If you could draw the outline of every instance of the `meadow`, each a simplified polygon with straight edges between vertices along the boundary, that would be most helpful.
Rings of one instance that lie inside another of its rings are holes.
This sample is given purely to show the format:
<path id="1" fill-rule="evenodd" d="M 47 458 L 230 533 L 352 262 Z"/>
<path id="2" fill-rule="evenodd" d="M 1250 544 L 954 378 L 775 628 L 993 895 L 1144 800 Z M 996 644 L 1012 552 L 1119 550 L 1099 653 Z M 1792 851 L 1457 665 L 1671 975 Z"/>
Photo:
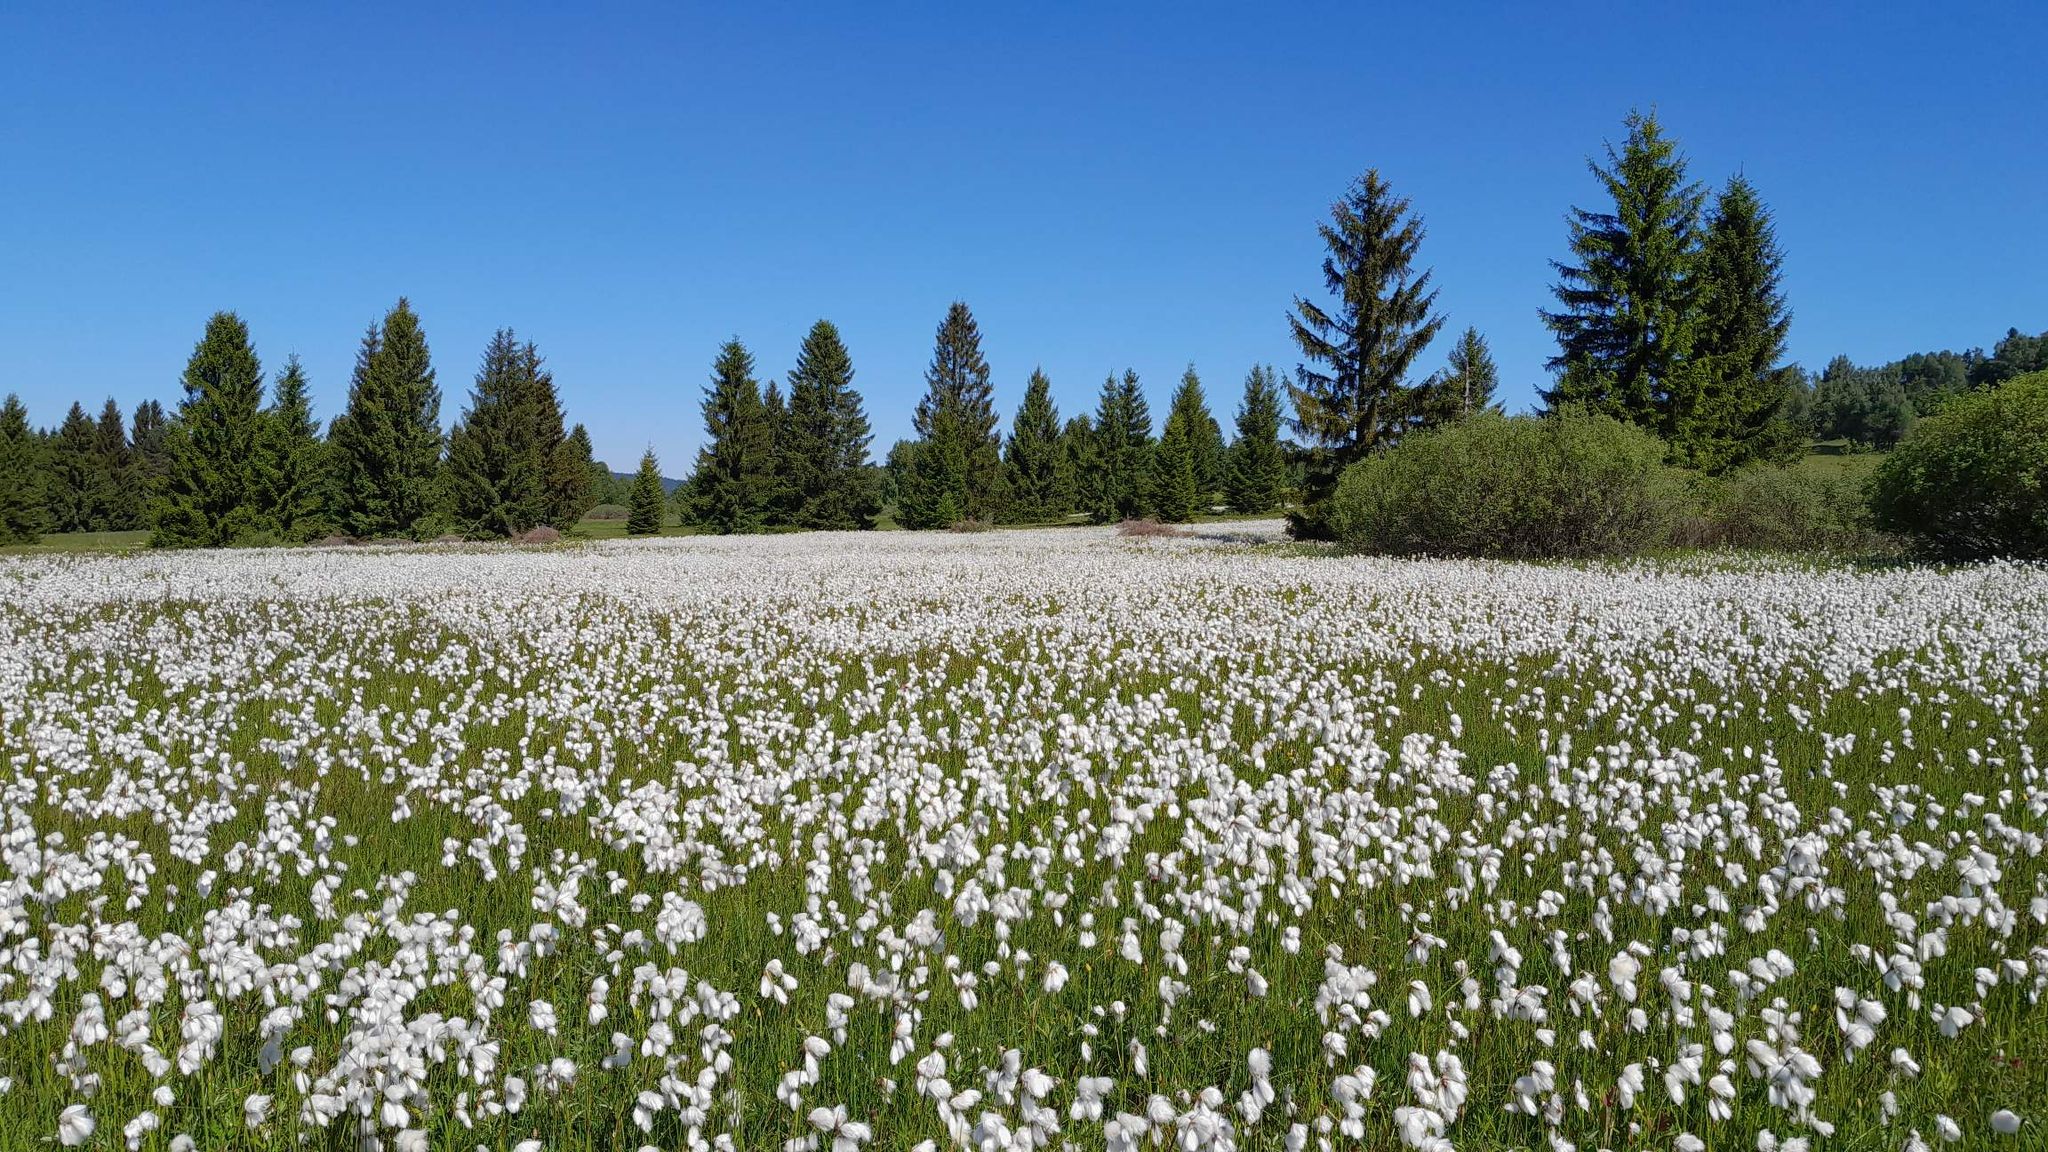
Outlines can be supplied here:
<path id="1" fill-rule="evenodd" d="M 4 557 L 0 576 L 0 1149 L 932 1149 L 1875 1149 L 2048 1147 L 2048 715 L 2048 570 L 2037 566 L 1869 567 L 1713 555 L 1597 566 L 1371 560 L 1262 545 L 1236 530 L 1138 541 L 1097 529 L 581 542 L 546 548 L 318 549 Z"/>

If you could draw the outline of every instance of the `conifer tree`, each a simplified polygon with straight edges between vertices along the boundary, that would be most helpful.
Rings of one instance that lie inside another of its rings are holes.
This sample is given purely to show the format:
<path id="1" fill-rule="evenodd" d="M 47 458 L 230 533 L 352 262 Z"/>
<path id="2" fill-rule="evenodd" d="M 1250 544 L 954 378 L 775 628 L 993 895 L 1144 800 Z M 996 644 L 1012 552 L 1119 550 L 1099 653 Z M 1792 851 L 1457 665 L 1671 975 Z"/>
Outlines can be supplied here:
<path id="1" fill-rule="evenodd" d="M 919 400 L 912 422 L 919 439 L 903 487 L 900 515 L 907 528 L 943 527 L 961 519 L 992 520 L 1001 516 L 1006 495 L 989 367 L 981 354 L 979 330 L 966 304 L 955 301 L 938 328 L 932 362 L 927 372 L 927 393 Z"/>
<path id="2" fill-rule="evenodd" d="M 1089 513 L 1094 520 L 1106 523 L 1141 516 L 1146 509 L 1151 488 L 1153 447 L 1149 406 L 1142 393 L 1136 373 L 1128 368 L 1120 379 L 1113 374 L 1106 379 L 1099 396 L 1097 413 L 1093 422 L 1086 487 Z"/>
<path id="3" fill-rule="evenodd" d="M 1711 473 L 1729 470 L 1757 460 L 1786 458 L 1803 448 L 1801 437 L 1785 415 L 1793 385 L 1791 369 L 1782 363 L 1791 319 L 1780 285 L 1783 259 L 1770 213 L 1753 186 L 1738 174 L 1719 192 L 1700 253 L 1701 317 L 1696 348 L 1703 377 L 1702 394 L 1689 427 L 1679 430 L 1689 463 Z"/>
<path id="4" fill-rule="evenodd" d="M 95 480 L 90 517 L 99 531 L 126 531 L 139 526 L 141 516 L 141 499 L 135 471 L 133 454 L 120 405 L 110 397 L 105 403 L 94 428 L 93 447 Z"/>
<path id="5" fill-rule="evenodd" d="M 327 513 L 332 500 L 327 488 L 329 472 L 318 425 L 313 416 L 306 377 L 295 353 L 274 381 L 271 405 L 262 412 L 250 473 L 250 503 L 262 526 L 283 542 L 302 542 L 322 536 L 329 528 Z"/>
<path id="6" fill-rule="evenodd" d="M 758 532 L 762 529 L 772 495 L 772 430 L 754 370 L 754 358 L 736 337 L 721 346 L 702 404 L 707 439 L 697 458 L 695 471 L 690 480 L 689 517 L 706 530 L 721 534 Z"/>
<path id="7" fill-rule="evenodd" d="M 1686 161 L 1654 116 L 1632 112 L 1625 122 L 1629 135 L 1618 153 L 1610 144 L 1605 167 L 1590 159 L 1587 165 L 1613 204 L 1610 210 L 1573 209 L 1568 226 L 1574 263 L 1553 262 L 1560 280 L 1552 289 L 1561 309 L 1541 315 L 1560 345 L 1549 366 L 1557 373 L 1554 387 L 1541 394 L 1548 408 L 1574 403 L 1640 425 L 1676 444 L 1692 423 L 1703 383 L 1693 356 L 1698 333 L 1700 279 L 1696 272 L 1704 191 L 1686 178 Z"/>
<path id="8" fill-rule="evenodd" d="M 156 399 L 147 399 L 137 405 L 130 424 L 130 435 L 138 501 L 137 524 L 145 522 L 144 510 L 160 485 L 164 466 L 164 438 L 167 421 L 162 406 Z"/>
<path id="9" fill-rule="evenodd" d="M 95 426 L 80 403 L 74 402 L 61 426 L 49 440 L 47 481 L 48 519 L 54 533 L 72 533 L 98 530 L 94 515 L 101 488 L 95 440 Z"/>
<path id="10" fill-rule="evenodd" d="M 1270 365 L 1254 366 L 1246 378 L 1244 394 L 1235 420 L 1236 438 L 1230 449 L 1226 488 L 1228 504 L 1237 512 L 1253 514 L 1269 512 L 1279 504 L 1286 481 L 1286 461 L 1278 438 L 1283 415 L 1279 377 Z"/>
<path id="11" fill-rule="evenodd" d="M 1317 535 L 1320 521 L 1314 510 L 1333 488 L 1342 469 L 1380 445 L 1394 440 L 1422 416 L 1427 389 L 1408 382 L 1411 365 L 1444 323 L 1435 313 L 1430 271 L 1414 269 L 1424 230 L 1405 198 L 1397 197 L 1375 169 L 1352 183 L 1319 230 L 1328 252 L 1322 267 L 1326 288 L 1336 301 L 1328 308 L 1298 296 L 1289 323 L 1303 358 L 1291 390 L 1297 430 L 1318 450 L 1305 495 L 1312 511 L 1294 523 L 1297 533 Z"/>
<path id="12" fill-rule="evenodd" d="M 346 408 L 330 432 L 339 524 L 353 535 L 365 537 L 424 534 L 438 494 L 443 443 L 439 418 L 441 398 L 420 320 L 403 297 L 378 325 L 373 325 L 360 348 Z"/>
<path id="13" fill-rule="evenodd" d="M 1208 410 L 1202 385 L 1193 365 L 1188 366 L 1172 400 L 1154 459 L 1153 506 L 1160 519 L 1171 522 L 1186 522 L 1205 506 L 1209 494 L 1201 485 L 1205 467 L 1201 458 L 1215 420 Z"/>
<path id="14" fill-rule="evenodd" d="M 643 455 L 632 486 L 627 527 L 628 535 L 653 535 L 660 533 L 665 502 L 660 468 L 654 452 L 650 447 Z"/>
<path id="15" fill-rule="evenodd" d="M 184 371 L 184 396 L 164 436 L 162 481 L 149 506 L 153 547 L 219 547 L 261 527 L 261 518 L 250 504 L 250 469 L 261 422 L 263 375 L 245 324 L 234 313 L 220 312 L 211 318 Z"/>
<path id="16" fill-rule="evenodd" d="M 778 382 L 770 378 L 762 391 L 762 409 L 764 422 L 768 430 L 769 462 L 766 474 L 767 491 L 762 516 L 763 526 L 784 527 L 795 525 L 800 494 L 791 475 L 793 468 L 789 405 Z"/>
<path id="17" fill-rule="evenodd" d="M 27 410 L 16 395 L 9 393 L 0 405 L 0 544 L 33 544 L 48 529 L 41 446 L 28 418 Z"/>
<path id="18" fill-rule="evenodd" d="M 1093 420 L 1090 414 L 1082 412 L 1069 419 L 1061 429 L 1059 443 L 1061 460 L 1065 468 L 1069 511 L 1080 511 L 1093 516 L 1095 477 L 1098 471 Z"/>
<path id="19" fill-rule="evenodd" d="M 550 524 L 565 532 L 581 519 L 597 501 L 596 474 L 601 467 L 594 459 L 588 431 L 579 423 L 571 428 L 554 451 L 550 472 L 550 487 L 556 502 Z"/>
<path id="20" fill-rule="evenodd" d="M 1049 380 L 1041 369 L 1034 369 L 1028 381 L 1025 396 L 1015 415 L 1004 455 L 1012 521 L 1024 523 L 1043 522 L 1064 519 L 1072 507 L 1071 476 L 1060 440 L 1061 426 L 1058 411 L 1051 397 Z"/>
<path id="21" fill-rule="evenodd" d="M 474 382 L 468 406 L 450 432 L 446 480 L 450 515 L 463 531 L 476 536 L 511 537 L 553 521 L 557 506 L 548 488 L 553 447 L 543 427 L 546 416 L 537 377 L 538 357 L 520 344 L 511 329 L 499 329 L 486 347 Z M 561 417 L 557 408 L 552 414 L 557 425 Z"/>
<path id="22" fill-rule="evenodd" d="M 1228 447 L 1217 419 L 1205 406 L 1192 432 L 1195 468 L 1200 507 L 1206 507 L 1216 502 L 1223 492 L 1228 477 Z"/>
<path id="23" fill-rule="evenodd" d="M 871 529 L 880 506 L 868 454 L 872 436 L 859 393 L 852 388 L 854 370 L 837 328 L 828 321 L 818 320 L 806 336 L 789 377 L 788 412 L 780 455 L 786 483 L 792 493 L 792 523 L 804 528 L 836 530 Z"/>
<path id="24" fill-rule="evenodd" d="M 1498 374 L 1487 343 L 1476 328 L 1468 327 L 1453 346 L 1448 356 L 1446 368 L 1437 382 L 1449 416 L 1460 419 L 1474 413 L 1497 408 L 1494 398 L 1498 385 Z"/>

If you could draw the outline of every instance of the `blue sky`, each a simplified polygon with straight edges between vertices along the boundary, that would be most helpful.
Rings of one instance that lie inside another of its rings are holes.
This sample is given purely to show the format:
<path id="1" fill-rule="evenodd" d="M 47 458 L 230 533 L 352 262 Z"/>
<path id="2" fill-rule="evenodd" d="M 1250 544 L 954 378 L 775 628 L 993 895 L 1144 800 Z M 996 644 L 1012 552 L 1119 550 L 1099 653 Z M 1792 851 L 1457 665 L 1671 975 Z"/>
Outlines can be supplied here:
<path id="1" fill-rule="evenodd" d="M 698 397 L 718 342 L 737 333 L 779 377 L 815 318 L 840 324 L 883 449 L 906 431 L 937 321 L 955 297 L 975 308 L 1006 420 L 1034 364 L 1048 370 L 1064 414 L 1089 406 L 1106 373 L 1136 367 L 1157 410 L 1191 360 L 1225 424 L 1252 362 L 1296 363 L 1284 320 L 1292 294 L 1320 291 L 1315 225 L 1352 176 L 1376 166 L 1421 212 L 1451 332 L 1472 323 L 1492 341 L 1510 407 L 1530 405 L 1553 345 L 1538 321 L 1571 204 L 1597 200 L 1584 164 L 1632 106 L 1655 106 L 1706 181 L 1743 169 L 1776 211 L 1793 307 L 1792 355 L 1814 367 L 1839 351 L 1872 362 L 1923 349 L 1988 345 L 2009 326 L 2048 329 L 2047 5 L 1580 5 L 1028 5 L 1002 16 L 973 5 L 122 6 L 15 2 L 0 12 L 0 381 L 52 424 L 71 400 L 177 398 L 177 376 L 209 312 L 233 308 L 249 321 L 267 368 L 301 354 L 323 419 L 339 409 L 359 333 L 402 293 L 422 312 L 452 421 L 492 329 L 505 324 L 538 343 L 602 457 L 623 468 L 649 443 L 680 476 L 700 440 Z"/>

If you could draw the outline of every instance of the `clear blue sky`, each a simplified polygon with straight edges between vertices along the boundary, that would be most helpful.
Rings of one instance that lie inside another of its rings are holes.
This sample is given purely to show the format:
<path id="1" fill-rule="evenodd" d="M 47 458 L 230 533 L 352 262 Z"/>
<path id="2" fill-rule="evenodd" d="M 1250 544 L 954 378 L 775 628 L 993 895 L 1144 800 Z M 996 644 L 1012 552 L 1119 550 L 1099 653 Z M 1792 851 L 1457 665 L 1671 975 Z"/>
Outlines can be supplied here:
<path id="1" fill-rule="evenodd" d="M 71 400 L 177 398 L 177 376 L 209 312 L 239 310 L 268 368 L 301 354 L 323 419 L 338 409 L 359 333 L 402 293 L 423 313 L 452 421 L 490 331 L 503 324 L 538 342 L 600 455 L 622 469 L 650 442 L 681 476 L 700 438 L 698 397 L 718 342 L 737 333 L 778 377 L 816 317 L 837 321 L 851 349 L 882 449 L 905 432 L 937 322 L 951 299 L 967 299 L 980 321 L 1006 421 L 1034 364 L 1049 372 L 1064 414 L 1089 405 L 1106 372 L 1136 367 L 1158 412 L 1185 364 L 1196 363 L 1226 424 L 1250 363 L 1295 364 L 1284 318 L 1292 294 L 1320 290 L 1315 225 L 1352 176 L 1377 166 L 1427 219 L 1425 246 L 1453 330 L 1475 324 L 1493 343 L 1510 407 L 1528 406 L 1552 346 L 1538 321 L 1569 205 L 1597 200 L 1584 165 L 1632 106 L 1655 106 L 1707 181 L 1744 169 L 1774 207 L 1787 257 L 1794 358 L 1815 367 L 1839 351 L 1873 363 L 1924 348 L 1987 346 L 2009 326 L 2048 329 L 2048 5 L 1674 5 L 1021 6 L 1005 17 L 968 5 L 255 6 L 15 3 L 0 11 L 0 388 L 22 393 L 38 423 L 54 423 Z"/>

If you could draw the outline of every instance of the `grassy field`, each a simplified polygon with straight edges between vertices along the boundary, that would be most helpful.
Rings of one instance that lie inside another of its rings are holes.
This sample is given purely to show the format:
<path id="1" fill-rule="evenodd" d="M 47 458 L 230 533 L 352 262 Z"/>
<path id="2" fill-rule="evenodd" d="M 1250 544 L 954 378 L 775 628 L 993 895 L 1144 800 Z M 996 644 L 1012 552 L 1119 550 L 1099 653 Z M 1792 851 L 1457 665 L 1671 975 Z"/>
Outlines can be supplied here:
<path id="1" fill-rule="evenodd" d="M 426 1148 L 1150 1148 L 1709 1148 L 1905 1146 L 1954 1128 L 1969 1147 L 2042 1148 L 2048 1042 L 2048 784 L 2041 773 L 2048 572 L 2018 567 L 1872 573 L 1739 561 L 1586 567 L 1376 562 L 1074 531 L 680 540 L 551 550 L 380 550 L 21 557 L 0 564 L 0 773 L 6 820 L 0 887 L 0 1146 Z"/>

